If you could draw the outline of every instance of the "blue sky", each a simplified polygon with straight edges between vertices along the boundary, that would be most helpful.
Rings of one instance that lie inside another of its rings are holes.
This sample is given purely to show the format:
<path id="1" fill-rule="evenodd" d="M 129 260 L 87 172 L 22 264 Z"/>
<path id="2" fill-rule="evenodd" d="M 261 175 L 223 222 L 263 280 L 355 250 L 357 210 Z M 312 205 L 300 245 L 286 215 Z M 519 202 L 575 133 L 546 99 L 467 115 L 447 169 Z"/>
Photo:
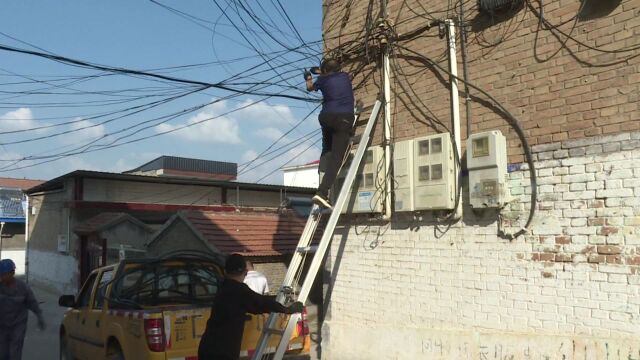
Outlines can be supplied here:
<path id="1" fill-rule="evenodd" d="M 260 182 L 282 183 L 282 173 L 276 170 L 284 164 L 301 164 L 317 159 L 320 149 L 317 118 L 314 113 L 295 130 L 290 129 L 314 109 L 316 104 L 298 100 L 245 95 L 221 101 L 229 92 L 212 89 L 186 94 L 190 89 L 182 85 L 148 78 L 109 74 L 92 69 L 82 69 L 27 55 L 0 51 L 0 144 L 0 176 L 48 179 L 78 169 L 120 172 L 133 168 L 160 155 L 170 155 L 235 162 L 246 164 L 288 132 L 270 151 L 289 145 L 269 155 L 261 157 L 250 166 L 264 164 L 241 174 L 240 181 L 255 181 L 273 172 Z M 305 47 L 278 8 L 278 1 L 244 1 L 262 22 L 263 30 L 245 14 L 241 19 L 233 11 L 243 11 L 229 0 L 217 0 L 231 20 L 227 19 L 214 1 L 157 1 L 192 16 L 189 20 L 150 1 L 115 0 L 111 1 L 84 0 L 62 1 L 5 1 L 0 17 L 0 44 L 23 49 L 41 51 L 98 64 L 161 73 L 170 76 L 205 82 L 218 82 L 260 64 L 255 73 L 247 72 L 235 87 L 245 89 L 250 86 L 245 82 L 258 83 L 275 76 L 275 84 L 261 91 L 308 97 L 303 91 L 279 86 L 285 84 L 302 90 L 302 68 L 316 65 L 321 58 L 321 0 L 280 0 L 305 43 Z M 277 77 L 252 46 L 268 57 L 280 56 L 268 62 L 283 74 Z M 167 99 L 173 96 L 177 98 L 146 109 L 146 104 Z M 71 153 L 58 160 L 52 156 L 66 151 Z M 242 28 L 242 35 L 232 26 L 231 21 Z M 187 68 L 174 68 L 192 64 L 206 64 Z M 299 50 L 288 52 L 282 45 Z M 269 38 L 264 30 L 268 31 L 275 39 Z"/>

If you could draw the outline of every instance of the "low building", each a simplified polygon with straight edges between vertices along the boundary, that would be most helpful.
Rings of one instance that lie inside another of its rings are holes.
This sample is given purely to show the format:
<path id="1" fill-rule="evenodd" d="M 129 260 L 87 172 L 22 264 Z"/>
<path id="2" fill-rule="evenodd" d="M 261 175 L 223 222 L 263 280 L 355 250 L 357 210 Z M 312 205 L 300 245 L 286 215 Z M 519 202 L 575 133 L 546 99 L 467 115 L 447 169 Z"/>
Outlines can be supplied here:
<path id="1" fill-rule="evenodd" d="M 8 258 L 13 260 L 16 264 L 16 273 L 23 276 L 25 272 L 25 239 L 26 219 L 25 214 L 26 200 L 23 190 L 24 190 L 42 183 L 42 181 L 26 179 L 4 178 L 0 178 L 0 258 Z"/>
<path id="2" fill-rule="evenodd" d="M 207 160 L 186 158 L 173 156 L 161 156 L 134 169 L 125 172 L 123 173 L 130 174 L 156 176 L 184 177 L 189 178 L 189 177 L 213 179 L 218 180 L 237 180 L 237 164 L 235 163 Z"/>
<path id="3" fill-rule="evenodd" d="M 313 195 L 313 189 L 236 182 L 207 178 L 208 174 L 197 178 L 198 169 L 190 169 L 191 177 L 137 175 L 78 170 L 43 183 L 28 190 L 28 210 L 27 275 L 30 280 L 46 285 L 59 292 L 75 292 L 90 270 L 101 264 L 116 260 L 115 252 L 135 253 L 140 250 L 142 238 L 148 236 L 147 227 L 151 232 L 159 229 L 180 210 L 195 210 L 199 211 L 218 210 L 235 211 L 238 207 L 259 209 L 264 208 L 278 209 L 287 202 L 287 198 L 308 199 Z M 135 240 L 131 237 L 131 233 L 137 233 Z"/>
<path id="4" fill-rule="evenodd" d="M 282 168 L 284 176 L 284 186 L 295 186 L 312 188 L 316 189 L 319 185 L 319 177 L 318 170 L 320 161 L 318 160 L 306 164 L 286 167 Z"/>

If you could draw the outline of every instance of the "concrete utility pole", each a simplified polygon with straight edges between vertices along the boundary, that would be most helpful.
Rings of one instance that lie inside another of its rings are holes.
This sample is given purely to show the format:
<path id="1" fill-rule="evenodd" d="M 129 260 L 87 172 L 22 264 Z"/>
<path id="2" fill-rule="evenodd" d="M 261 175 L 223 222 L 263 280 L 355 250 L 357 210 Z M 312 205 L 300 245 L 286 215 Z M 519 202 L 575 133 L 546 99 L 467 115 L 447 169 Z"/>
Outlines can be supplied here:
<path id="1" fill-rule="evenodd" d="M 457 158 L 455 162 L 456 176 L 456 192 L 460 192 L 460 165 L 458 161 L 462 157 L 461 152 L 460 116 L 458 86 L 457 56 L 456 51 L 456 46 L 455 21 L 450 19 L 445 20 L 445 25 L 447 29 L 449 53 L 449 66 L 451 75 L 450 79 L 451 87 L 451 106 L 454 138 L 455 142 L 455 149 L 457 152 Z M 455 207 L 454 219 L 459 219 L 462 217 L 461 194 L 457 196 Z"/>
<path id="2" fill-rule="evenodd" d="M 391 88 L 390 83 L 391 79 L 390 62 L 390 47 L 389 40 L 386 35 L 388 29 L 386 1 L 381 1 L 382 18 L 379 25 L 381 30 L 386 33 L 381 38 L 381 44 L 385 46 L 383 54 L 383 76 L 384 82 L 383 86 L 384 96 L 384 136 L 383 143 L 385 159 L 385 194 L 383 220 L 389 220 L 392 214 L 391 203 L 392 192 L 391 169 L 391 92 Z"/>
<path id="3" fill-rule="evenodd" d="M 2 236 L 3 230 L 5 223 L 6 222 L 0 222 L 0 260 L 2 257 L 3 244 L 3 240 Z"/>

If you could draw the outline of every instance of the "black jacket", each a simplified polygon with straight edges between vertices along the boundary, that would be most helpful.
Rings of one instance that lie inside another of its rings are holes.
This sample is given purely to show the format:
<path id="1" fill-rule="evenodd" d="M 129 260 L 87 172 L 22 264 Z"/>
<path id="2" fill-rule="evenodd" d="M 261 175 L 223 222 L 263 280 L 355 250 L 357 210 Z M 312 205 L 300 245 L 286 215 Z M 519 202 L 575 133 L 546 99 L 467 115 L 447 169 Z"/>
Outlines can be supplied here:
<path id="1" fill-rule="evenodd" d="M 261 295 L 253 291 L 245 284 L 226 278 L 220 288 L 213 303 L 212 314 L 208 322 L 200 343 L 198 354 L 200 360 L 237 360 L 240 355 L 246 313 L 259 314 L 273 312 L 286 313 L 288 309 L 276 301 L 273 297 Z"/>

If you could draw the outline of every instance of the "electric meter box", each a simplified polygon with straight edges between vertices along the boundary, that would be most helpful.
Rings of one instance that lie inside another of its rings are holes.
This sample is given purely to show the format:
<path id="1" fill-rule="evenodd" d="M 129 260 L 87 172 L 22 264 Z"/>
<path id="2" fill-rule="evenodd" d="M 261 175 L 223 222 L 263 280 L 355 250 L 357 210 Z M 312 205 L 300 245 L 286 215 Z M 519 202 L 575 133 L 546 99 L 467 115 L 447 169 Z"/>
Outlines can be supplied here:
<path id="1" fill-rule="evenodd" d="M 509 199 L 507 181 L 507 156 L 506 139 L 499 130 L 485 132 L 471 135 L 467 140 L 467 166 L 469 174 L 469 185 L 470 205 L 474 208 L 492 208 L 505 206 Z"/>
<path id="2" fill-rule="evenodd" d="M 455 207 L 457 179 L 453 146 L 449 132 L 435 135 L 413 139 L 413 210 L 440 210 L 451 209 Z"/>
<path id="3" fill-rule="evenodd" d="M 342 210 L 341 214 L 354 213 L 381 213 L 384 196 L 384 152 L 382 146 L 370 146 L 365 152 L 346 203 Z M 337 197 L 343 184 L 356 150 L 352 150 L 347 161 L 343 166 L 337 178 L 333 193 L 333 200 L 335 204 Z"/>
<path id="4" fill-rule="evenodd" d="M 394 143 L 393 154 L 393 169 L 394 211 L 414 211 L 413 186 L 413 139 Z"/>

